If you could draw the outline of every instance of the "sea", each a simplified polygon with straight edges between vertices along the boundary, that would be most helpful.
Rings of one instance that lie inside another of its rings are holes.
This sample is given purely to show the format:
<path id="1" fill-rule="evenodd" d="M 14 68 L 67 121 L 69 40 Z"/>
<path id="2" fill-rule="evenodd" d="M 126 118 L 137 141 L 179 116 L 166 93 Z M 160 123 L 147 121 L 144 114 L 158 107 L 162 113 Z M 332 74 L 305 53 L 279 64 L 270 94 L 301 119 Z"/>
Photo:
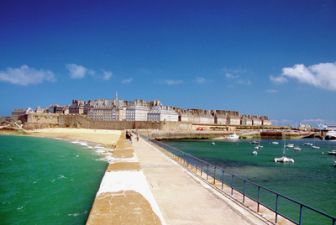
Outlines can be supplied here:
<path id="1" fill-rule="evenodd" d="M 102 155 L 103 147 L 78 141 L 68 141 L 20 136 L 0 136 L 0 224 L 21 224 L 59 225 L 64 224 L 68 225 L 75 224 L 85 224 L 101 180 L 107 166 L 106 157 Z"/>
<path id="2" fill-rule="evenodd" d="M 314 208 L 327 213 L 332 216 L 336 217 L 336 168 L 334 165 L 336 157 L 327 153 L 332 150 L 336 150 L 336 142 L 330 141 L 323 141 L 315 139 L 303 139 L 301 140 L 277 140 L 278 144 L 273 144 L 274 140 L 258 140 L 263 147 L 256 151 L 259 153 L 255 156 L 252 152 L 257 150 L 251 140 L 240 140 L 236 142 L 205 140 L 192 140 L 166 141 L 165 143 L 176 148 L 220 167 L 227 173 L 236 175 L 275 191 Z M 281 212 L 286 214 L 292 219 L 298 221 L 300 206 L 282 198 L 279 205 Z M 326 219 L 310 210 L 303 208 L 303 224 L 332 224 L 331 219 Z M 269 194 L 263 190 L 260 195 L 266 205 L 274 209 L 275 207 L 275 196 Z M 295 160 L 295 163 L 289 164 L 275 163 L 274 158 L 283 156 L 283 154 Z M 300 147 L 302 151 L 294 151 L 293 148 L 286 148 L 284 153 L 284 144 L 294 144 L 294 146 Z M 310 143 L 321 148 L 315 149 L 305 143 Z M 251 196 L 256 198 L 256 192 L 250 191 Z M 250 187 L 247 193 L 254 188 Z M 227 178 L 226 183 L 231 181 Z"/>

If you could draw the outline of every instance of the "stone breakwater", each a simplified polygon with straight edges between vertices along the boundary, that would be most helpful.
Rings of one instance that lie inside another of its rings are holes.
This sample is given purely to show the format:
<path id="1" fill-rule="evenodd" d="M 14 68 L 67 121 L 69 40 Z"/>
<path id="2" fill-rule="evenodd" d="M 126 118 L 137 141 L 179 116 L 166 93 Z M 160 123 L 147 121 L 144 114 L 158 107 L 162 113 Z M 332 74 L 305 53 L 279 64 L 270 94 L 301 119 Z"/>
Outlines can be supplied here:
<path id="1" fill-rule="evenodd" d="M 151 192 L 137 158 L 135 154 L 131 143 L 125 139 L 125 134 L 122 132 L 116 147 L 112 152 L 112 160 L 109 160 L 109 164 L 107 168 L 94 202 L 86 224 L 88 225 L 105 224 L 111 224 L 115 225 L 122 224 L 146 224 L 150 225 L 154 224 L 165 224 L 159 208 Z"/>

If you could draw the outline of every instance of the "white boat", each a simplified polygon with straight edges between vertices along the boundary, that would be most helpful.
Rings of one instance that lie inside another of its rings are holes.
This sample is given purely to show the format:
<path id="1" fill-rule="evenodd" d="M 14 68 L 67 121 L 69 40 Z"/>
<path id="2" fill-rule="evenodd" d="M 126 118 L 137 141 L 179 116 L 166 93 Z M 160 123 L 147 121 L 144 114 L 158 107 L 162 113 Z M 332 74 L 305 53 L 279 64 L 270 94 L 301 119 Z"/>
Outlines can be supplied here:
<path id="1" fill-rule="evenodd" d="M 294 144 L 287 144 L 286 147 L 289 148 L 294 148 Z"/>
<path id="2" fill-rule="evenodd" d="M 259 144 L 260 142 L 255 140 L 250 143 L 252 144 Z"/>
<path id="3" fill-rule="evenodd" d="M 256 145 L 258 146 L 253 147 L 258 150 L 264 147 L 261 145 Z"/>
<path id="4" fill-rule="evenodd" d="M 293 150 L 297 151 L 301 151 L 302 149 L 299 147 L 294 147 Z"/>
<path id="5" fill-rule="evenodd" d="M 294 163 L 294 159 L 286 157 L 286 145 L 284 142 L 283 151 L 283 156 L 278 158 L 274 158 L 274 162 L 285 163 Z"/>
<path id="6" fill-rule="evenodd" d="M 336 150 L 332 150 L 327 153 L 330 155 L 336 155 Z"/>
<path id="7" fill-rule="evenodd" d="M 272 144 L 277 145 L 279 144 L 279 142 L 273 141 Z"/>
<path id="8" fill-rule="evenodd" d="M 286 157 L 287 156 L 283 156 L 279 158 L 274 158 L 274 162 L 287 163 L 294 163 L 294 159 Z"/>
<path id="9" fill-rule="evenodd" d="M 314 149 L 320 149 L 320 147 L 318 146 L 312 145 L 311 147 Z"/>
<path id="10" fill-rule="evenodd" d="M 311 143 L 304 143 L 305 146 L 313 146 L 313 144 Z"/>
<path id="11" fill-rule="evenodd" d="M 236 133 L 232 133 L 234 134 L 231 134 L 228 136 L 227 137 L 228 140 L 238 140 L 239 139 L 239 135 L 236 134 Z"/>
<path id="12" fill-rule="evenodd" d="M 258 152 L 257 151 L 253 151 L 252 154 L 254 155 L 258 155 Z"/>
<path id="13" fill-rule="evenodd" d="M 331 130 L 327 132 L 325 138 L 325 140 L 336 140 L 336 130 Z"/>
<path id="14" fill-rule="evenodd" d="M 213 145 L 215 145 L 215 142 L 210 143 Z"/>

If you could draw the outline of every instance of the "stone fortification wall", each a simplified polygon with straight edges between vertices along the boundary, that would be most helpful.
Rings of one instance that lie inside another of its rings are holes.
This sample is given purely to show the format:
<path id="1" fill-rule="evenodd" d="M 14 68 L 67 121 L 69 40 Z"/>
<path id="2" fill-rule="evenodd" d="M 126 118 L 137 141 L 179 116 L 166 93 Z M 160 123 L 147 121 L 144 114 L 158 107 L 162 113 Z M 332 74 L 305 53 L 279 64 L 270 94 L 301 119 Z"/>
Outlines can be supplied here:
<path id="1" fill-rule="evenodd" d="M 79 115 L 75 115 L 43 114 L 32 113 L 34 114 L 28 114 L 27 124 L 26 122 L 24 126 L 27 129 L 34 129 L 56 127 L 66 127 L 79 128 L 102 129 L 111 129 L 115 130 L 132 129 L 144 129 L 167 130 L 192 130 L 192 126 L 191 123 L 173 122 L 161 122 L 139 121 L 95 121 L 85 116 Z"/>
<path id="2" fill-rule="evenodd" d="M 24 124 L 24 128 L 27 129 L 38 129 L 43 128 L 58 127 L 59 125 L 59 116 L 58 114 L 44 113 L 29 113 L 25 115 L 27 119 L 25 123 Z"/>

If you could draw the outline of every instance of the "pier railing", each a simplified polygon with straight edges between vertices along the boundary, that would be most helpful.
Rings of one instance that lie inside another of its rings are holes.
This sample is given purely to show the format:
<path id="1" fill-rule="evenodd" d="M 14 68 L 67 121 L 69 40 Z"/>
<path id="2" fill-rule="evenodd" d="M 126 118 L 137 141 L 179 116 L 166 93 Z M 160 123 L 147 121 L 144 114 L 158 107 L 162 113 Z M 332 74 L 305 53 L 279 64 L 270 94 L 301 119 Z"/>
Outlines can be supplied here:
<path id="1" fill-rule="evenodd" d="M 256 211 L 260 213 L 260 207 L 262 206 L 268 209 L 274 213 L 274 222 L 277 223 L 280 216 L 297 225 L 314 224 L 336 225 L 336 218 L 326 213 L 277 192 L 258 184 L 236 175 L 226 172 L 223 167 L 217 166 L 196 157 L 167 144 L 154 140 L 148 140 L 170 152 L 172 158 L 173 158 L 190 170 L 197 176 L 209 184 L 214 188 L 223 194 L 228 195 L 224 191 L 225 187 L 230 188 L 229 195 L 233 196 L 235 191 L 242 195 L 242 202 L 244 205 L 247 197 L 256 203 Z"/>

